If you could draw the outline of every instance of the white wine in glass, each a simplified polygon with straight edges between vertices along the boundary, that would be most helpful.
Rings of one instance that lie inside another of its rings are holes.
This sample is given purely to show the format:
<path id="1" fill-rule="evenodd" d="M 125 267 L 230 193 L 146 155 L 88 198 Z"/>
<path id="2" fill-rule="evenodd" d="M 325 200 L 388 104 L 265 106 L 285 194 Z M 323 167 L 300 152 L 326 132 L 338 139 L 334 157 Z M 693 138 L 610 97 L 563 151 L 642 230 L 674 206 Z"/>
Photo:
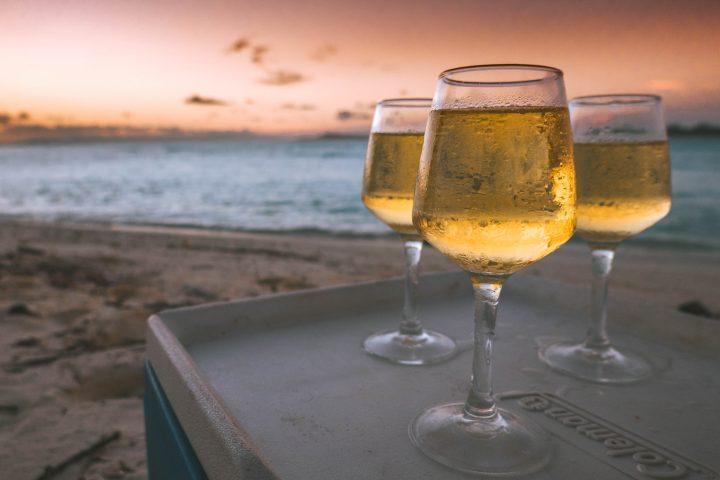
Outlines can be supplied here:
<path id="1" fill-rule="evenodd" d="M 507 109 L 452 109 L 431 111 L 427 134 L 432 138 L 427 156 L 431 160 L 424 163 L 419 185 L 423 193 L 418 199 L 415 222 L 425 239 L 467 271 L 503 278 L 552 252 L 572 235 L 574 224 L 574 197 L 572 151 L 566 140 L 571 135 L 567 108 L 544 107 Z"/>
<path id="2" fill-rule="evenodd" d="M 551 442 L 542 429 L 523 416 L 497 407 L 492 390 L 492 354 L 497 308 L 502 285 L 511 274 L 542 258 L 559 247 L 571 237 L 575 226 L 575 179 L 571 133 L 562 72 L 550 67 L 527 65 L 485 65 L 448 70 L 440 75 L 427 128 L 415 192 L 413 220 L 422 237 L 469 273 L 475 294 L 475 343 L 471 388 L 465 402 L 439 405 L 422 412 L 410 425 L 411 441 L 432 459 L 458 470 L 489 475 L 507 475 L 528 473 L 543 467 L 551 455 Z"/>
<path id="3" fill-rule="evenodd" d="M 406 265 L 405 274 L 405 292 L 402 319 L 397 329 L 378 332 L 365 339 L 363 346 L 366 352 L 394 363 L 409 365 L 422 365 L 436 363 L 448 359 L 457 352 L 456 343 L 446 335 L 423 328 L 418 318 L 417 303 L 418 269 L 423 243 L 412 222 L 413 196 L 431 99 L 387 99 L 377 105 L 373 122 L 365 165 L 362 198 L 365 205 L 376 217 L 401 235 L 404 243 Z"/>
<path id="4" fill-rule="evenodd" d="M 575 153 L 578 187 L 578 219 L 577 234 L 589 243 L 608 244 L 618 243 L 645 230 L 667 215 L 671 207 L 670 190 L 670 167 L 667 142 L 663 141 L 617 141 L 604 143 L 575 143 Z"/>
<path id="5" fill-rule="evenodd" d="M 362 200 L 367 208 L 379 219 L 401 235 L 420 238 L 412 222 L 412 210 L 414 189 L 424 136 L 423 132 L 385 133 L 371 133 L 369 142 Z"/>
<path id="6" fill-rule="evenodd" d="M 583 342 L 562 341 L 539 350 L 540 359 L 556 370 L 583 379 L 600 383 L 632 383 L 648 377 L 652 372 L 652 366 L 642 355 L 613 347 L 606 332 L 607 314 L 607 282 L 616 249 L 620 242 L 645 230 L 667 215 L 671 206 L 670 165 L 665 126 L 659 97 L 651 95 L 622 94 L 581 97 L 569 102 L 574 134 L 578 192 L 577 221 L 577 234 L 587 242 L 591 250 L 593 279 L 591 321 L 586 338 Z"/>

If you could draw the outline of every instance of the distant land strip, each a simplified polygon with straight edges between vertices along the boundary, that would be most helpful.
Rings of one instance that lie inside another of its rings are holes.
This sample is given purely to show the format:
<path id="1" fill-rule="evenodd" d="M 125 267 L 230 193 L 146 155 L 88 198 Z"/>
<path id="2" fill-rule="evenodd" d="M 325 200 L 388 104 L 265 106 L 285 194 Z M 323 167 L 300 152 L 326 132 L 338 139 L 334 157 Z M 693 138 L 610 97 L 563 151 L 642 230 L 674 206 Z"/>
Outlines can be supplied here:
<path id="1" fill-rule="evenodd" d="M 241 140 L 255 138 L 285 138 L 337 140 L 364 139 L 369 134 L 365 131 L 329 131 L 313 134 L 265 134 L 248 130 L 188 130 L 177 128 L 151 128 L 120 126 L 95 126 L 61 125 L 52 127 L 41 125 L 0 125 L 0 144 L 33 144 L 78 143 L 167 140 L 204 140 L 208 141 L 227 140 Z M 687 126 L 672 124 L 667 127 L 668 134 L 673 137 L 720 137 L 720 125 L 702 123 L 694 126 Z"/>
<path id="2" fill-rule="evenodd" d="M 673 124 L 669 125 L 667 129 L 669 135 L 674 136 L 720 136 L 720 125 L 716 125 L 703 123 L 692 126 L 685 126 Z"/>

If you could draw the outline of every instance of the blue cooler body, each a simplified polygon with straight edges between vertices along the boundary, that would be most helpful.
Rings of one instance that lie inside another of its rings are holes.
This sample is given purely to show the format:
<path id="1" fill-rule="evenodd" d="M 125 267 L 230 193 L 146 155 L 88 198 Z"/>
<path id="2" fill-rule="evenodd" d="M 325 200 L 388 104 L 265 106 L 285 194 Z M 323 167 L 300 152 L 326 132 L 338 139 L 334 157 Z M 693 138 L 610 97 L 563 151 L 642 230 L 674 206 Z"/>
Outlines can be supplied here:
<path id="1" fill-rule="evenodd" d="M 144 406 L 149 480 L 207 480 L 207 477 L 180 424 L 156 376 L 150 363 L 145 362 L 145 383 Z"/>

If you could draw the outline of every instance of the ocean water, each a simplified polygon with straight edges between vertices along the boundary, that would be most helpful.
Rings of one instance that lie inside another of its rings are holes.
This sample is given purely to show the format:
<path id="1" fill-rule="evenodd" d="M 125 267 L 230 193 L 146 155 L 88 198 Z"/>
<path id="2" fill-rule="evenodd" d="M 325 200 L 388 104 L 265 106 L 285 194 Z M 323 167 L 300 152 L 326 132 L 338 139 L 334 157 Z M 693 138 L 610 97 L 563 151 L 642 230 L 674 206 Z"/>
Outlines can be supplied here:
<path id="1" fill-rule="evenodd" d="M 390 233 L 388 229 L 367 212 L 359 199 L 366 141 L 357 139 L 300 140 L 251 139 L 239 141 L 210 141 L 126 142 L 86 144 L 0 146 L 0 215 L 138 224 L 153 224 L 279 232 L 308 231 L 361 235 Z M 670 215 L 633 241 L 714 248 L 720 248 L 720 138 L 683 138 L 671 139 L 673 206 Z"/>

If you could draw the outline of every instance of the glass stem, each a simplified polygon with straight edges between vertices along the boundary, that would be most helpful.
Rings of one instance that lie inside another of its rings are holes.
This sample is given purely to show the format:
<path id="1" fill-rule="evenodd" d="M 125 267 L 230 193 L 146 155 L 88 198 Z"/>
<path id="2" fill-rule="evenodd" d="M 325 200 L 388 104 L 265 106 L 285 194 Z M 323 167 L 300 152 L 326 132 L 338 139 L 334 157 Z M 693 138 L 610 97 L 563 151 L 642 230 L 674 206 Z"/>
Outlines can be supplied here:
<path id="1" fill-rule="evenodd" d="M 422 240 L 410 239 L 404 239 L 405 261 L 405 290 L 404 295 L 403 318 L 400 324 L 399 329 L 400 333 L 406 335 L 418 335 L 422 333 L 422 326 L 418 319 L 417 308 L 418 268 L 422 250 L 423 244 Z"/>
<path id="2" fill-rule="evenodd" d="M 472 280 L 475 302 L 475 329 L 472 385 L 464 409 L 466 414 L 473 417 L 490 418 L 497 416 L 497 409 L 493 395 L 492 376 L 492 354 L 498 302 L 502 286 L 500 283 L 488 283 L 486 279 L 473 275 Z"/>
<path id="3" fill-rule="evenodd" d="M 585 341 L 585 345 L 590 348 L 597 349 L 604 349 L 610 346 L 610 341 L 606 333 L 607 315 L 607 300 L 608 278 L 612 268 L 612 264 L 614 256 L 614 250 L 606 248 L 595 248 L 591 247 L 592 263 L 592 273 L 593 277 L 592 290 L 591 321 Z"/>

